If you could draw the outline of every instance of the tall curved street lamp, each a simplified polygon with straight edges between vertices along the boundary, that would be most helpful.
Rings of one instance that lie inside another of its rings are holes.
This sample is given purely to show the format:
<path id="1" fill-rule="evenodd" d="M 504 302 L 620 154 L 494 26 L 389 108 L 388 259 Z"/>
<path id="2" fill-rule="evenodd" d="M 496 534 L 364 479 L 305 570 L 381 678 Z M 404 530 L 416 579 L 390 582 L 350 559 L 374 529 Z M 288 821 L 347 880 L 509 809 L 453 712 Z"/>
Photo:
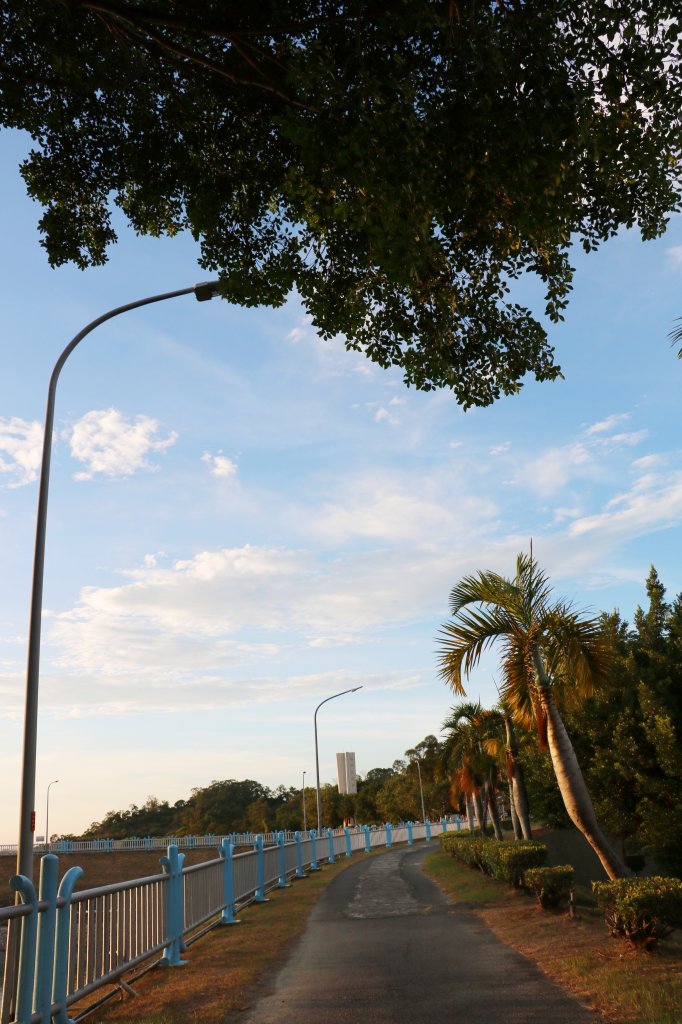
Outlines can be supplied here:
<path id="1" fill-rule="evenodd" d="M 315 710 L 314 719 L 315 752 L 316 766 L 316 792 L 317 814 L 317 830 L 319 835 L 321 827 L 321 802 L 320 785 L 319 762 L 318 746 L 317 725 L 317 714 L 320 708 L 326 703 L 345 694 L 357 692 L 362 686 L 342 691 L 327 698 L 320 703 Z"/>
<path id="2" fill-rule="evenodd" d="M 53 785 L 58 783 L 61 780 L 57 779 L 49 783 L 47 787 L 46 802 L 45 832 L 45 846 L 46 850 L 49 850 L 49 845 L 50 841 L 49 836 L 49 807 L 50 789 Z"/>
<path id="3" fill-rule="evenodd" d="M 67 358 L 84 338 L 101 324 L 121 314 L 140 307 L 188 294 L 194 294 L 198 301 L 208 301 L 218 293 L 218 281 L 209 281 L 182 289 L 148 297 L 114 308 L 88 324 L 70 341 L 57 360 L 49 382 L 45 420 L 37 516 L 35 549 L 31 596 L 24 730 L 19 836 L 17 858 L 17 873 L 33 879 L 33 852 L 35 824 L 35 786 L 40 652 L 46 525 L 53 425 L 57 382 Z"/>

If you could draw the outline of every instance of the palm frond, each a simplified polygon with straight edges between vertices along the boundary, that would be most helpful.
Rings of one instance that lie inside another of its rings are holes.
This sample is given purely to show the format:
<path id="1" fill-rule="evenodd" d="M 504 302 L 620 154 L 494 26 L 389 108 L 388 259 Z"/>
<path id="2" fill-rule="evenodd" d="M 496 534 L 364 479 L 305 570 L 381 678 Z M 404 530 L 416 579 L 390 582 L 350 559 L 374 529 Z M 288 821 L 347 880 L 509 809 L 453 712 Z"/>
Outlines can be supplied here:
<path id="1" fill-rule="evenodd" d="M 682 346 L 682 318 L 678 318 L 676 322 L 680 324 L 680 326 L 676 327 L 673 331 L 669 332 L 669 337 L 672 348 L 678 345 Z M 678 358 L 682 358 L 682 347 L 680 347 L 677 354 Z"/>
<path id="2" fill-rule="evenodd" d="M 504 658 L 502 666 L 503 682 L 500 693 L 502 705 L 508 710 L 514 720 L 525 729 L 532 729 L 535 721 L 535 677 L 532 659 L 532 648 L 527 635 L 515 635 L 506 640 L 504 646 Z"/>
<path id="3" fill-rule="evenodd" d="M 523 622 L 529 627 L 541 615 L 548 605 L 552 591 L 546 575 L 539 567 L 537 561 L 531 556 L 521 552 L 517 557 L 515 584 L 521 596 Z"/>
<path id="4" fill-rule="evenodd" d="M 481 572 L 476 575 L 465 577 L 452 589 L 450 596 L 450 612 L 454 617 L 465 607 L 472 604 L 491 604 L 505 609 L 513 614 L 520 596 L 513 582 L 498 574 L 491 572 Z"/>
<path id="5" fill-rule="evenodd" d="M 569 606 L 557 604 L 549 611 L 544 620 L 544 632 L 546 639 L 542 644 L 549 673 L 557 682 L 570 683 L 582 697 L 590 697 L 595 689 L 606 683 L 613 662 L 614 652 L 600 617 L 583 618 Z"/>
<path id="6" fill-rule="evenodd" d="M 463 702 L 451 708 L 451 713 L 443 724 L 443 729 L 455 730 L 464 724 L 468 724 L 475 720 L 482 712 L 482 707 L 480 702 Z"/>
<path id="7" fill-rule="evenodd" d="M 438 634 L 439 644 L 439 675 L 455 692 L 464 695 L 462 676 L 467 677 L 477 664 L 483 652 L 501 637 L 505 636 L 514 625 L 504 610 L 497 608 L 484 609 L 471 609 L 466 612 L 461 612 L 455 621 L 445 623 Z"/>

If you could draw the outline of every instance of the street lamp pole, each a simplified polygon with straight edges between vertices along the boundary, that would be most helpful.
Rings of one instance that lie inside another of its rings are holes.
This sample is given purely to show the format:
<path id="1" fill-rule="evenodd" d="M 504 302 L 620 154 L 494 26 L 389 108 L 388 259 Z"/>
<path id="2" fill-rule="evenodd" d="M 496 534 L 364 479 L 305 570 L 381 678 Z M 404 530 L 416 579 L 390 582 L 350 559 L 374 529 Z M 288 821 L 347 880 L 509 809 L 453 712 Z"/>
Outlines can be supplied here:
<path id="1" fill-rule="evenodd" d="M 348 693 L 354 693 L 363 687 L 361 686 L 342 691 L 327 698 L 320 703 L 315 710 L 314 717 L 315 752 L 316 766 L 316 792 L 317 814 L 317 830 L 319 835 L 321 827 L 321 803 L 320 784 L 319 761 L 318 745 L 317 724 L 317 714 L 322 705 L 329 701 Z"/>
<path id="2" fill-rule="evenodd" d="M 414 760 L 417 766 L 419 782 L 422 816 L 422 822 L 426 821 L 423 790 L 421 773 L 419 760 L 416 756 Z"/>
<path id="3" fill-rule="evenodd" d="M 302 776 L 302 797 L 303 819 L 303 831 L 306 832 L 307 830 L 307 818 L 306 807 L 305 784 L 305 779 L 306 771 L 303 771 Z"/>
<path id="4" fill-rule="evenodd" d="M 46 849 L 49 849 L 49 804 L 50 790 L 51 786 L 61 781 L 57 779 L 49 783 L 47 787 L 46 804 L 45 833 L 45 845 Z"/>
<path id="5" fill-rule="evenodd" d="M 147 297 L 115 308 L 92 321 L 75 336 L 62 352 L 55 365 L 49 382 L 44 432 L 36 527 L 36 535 L 31 597 L 24 727 L 20 815 L 17 861 L 17 873 L 33 879 L 33 854 L 35 823 L 35 786 L 41 627 L 47 509 L 56 388 L 60 373 L 68 357 L 83 339 L 99 325 L 123 313 L 140 307 L 187 294 L 194 294 L 198 301 L 206 301 L 218 293 L 218 281 L 211 281 L 174 291 Z"/>

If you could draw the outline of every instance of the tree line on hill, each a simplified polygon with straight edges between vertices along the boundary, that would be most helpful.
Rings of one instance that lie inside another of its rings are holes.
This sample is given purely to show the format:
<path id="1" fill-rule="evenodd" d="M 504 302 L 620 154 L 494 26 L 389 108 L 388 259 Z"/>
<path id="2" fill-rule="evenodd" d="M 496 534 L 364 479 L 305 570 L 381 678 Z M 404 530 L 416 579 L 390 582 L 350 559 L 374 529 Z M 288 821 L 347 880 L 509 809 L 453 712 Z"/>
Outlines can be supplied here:
<path id="1" fill-rule="evenodd" d="M 669 872 L 682 875 L 682 593 L 668 603 L 665 589 L 653 566 L 646 582 L 647 606 L 637 609 L 631 625 L 616 611 L 600 614 L 600 630 L 611 651 L 608 677 L 589 695 L 576 700 L 563 697 L 562 714 L 601 824 L 616 841 L 623 859 L 652 851 L 658 864 Z M 421 773 L 425 813 L 434 820 L 454 811 L 466 814 L 473 796 L 506 793 L 511 774 L 517 769 L 524 779 L 532 820 L 560 828 L 571 826 L 552 768 L 548 751 L 538 746 L 535 730 L 515 726 L 512 758 L 504 713 L 469 703 L 454 706 L 444 723 L 442 739 L 429 734 L 389 767 L 375 767 L 359 778 L 357 795 L 342 795 L 335 784 L 321 787 L 323 825 L 336 827 L 349 818 L 369 824 L 422 818 L 419 769 Z M 303 791 L 282 785 L 273 790 L 253 780 L 217 780 L 173 804 L 150 797 L 143 806 L 110 812 L 87 829 L 82 838 L 206 834 L 303 828 Z M 315 788 L 306 786 L 305 797 L 308 827 L 316 826 Z M 485 818 L 484 799 L 478 805 Z"/>

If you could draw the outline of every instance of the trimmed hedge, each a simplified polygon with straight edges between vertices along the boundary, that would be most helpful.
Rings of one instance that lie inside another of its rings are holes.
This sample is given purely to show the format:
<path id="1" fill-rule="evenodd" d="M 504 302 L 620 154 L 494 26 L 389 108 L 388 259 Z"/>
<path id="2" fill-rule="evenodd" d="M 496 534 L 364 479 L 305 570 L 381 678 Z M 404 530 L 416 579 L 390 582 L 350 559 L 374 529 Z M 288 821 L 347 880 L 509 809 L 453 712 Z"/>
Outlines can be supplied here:
<path id="1" fill-rule="evenodd" d="M 558 907 L 563 899 L 569 899 L 573 885 L 573 865 L 562 865 L 551 867 L 537 867 L 526 870 L 524 877 L 524 883 L 536 896 L 541 906 L 545 909 L 552 907 Z"/>
<path id="2" fill-rule="evenodd" d="M 440 838 L 442 848 L 458 860 L 471 867 L 476 868 L 500 880 L 517 887 L 523 884 L 524 873 L 527 869 L 544 865 L 547 857 L 547 848 L 544 844 L 533 841 L 500 842 L 496 840 L 470 836 L 466 833 L 444 833 Z"/>
<path id="3" fill-rule="evenodd" d="M 606 922 L 612 936 L 624 938 L 633 946 L 653 947 L 659 940 L 675 928 L 682 926 L 682 881 L 675 878 L 651 877 L 647 878 L 624 878 L 606 882 L 593 882 L 592 886 L 598 906 L 604 910 Z"/>

